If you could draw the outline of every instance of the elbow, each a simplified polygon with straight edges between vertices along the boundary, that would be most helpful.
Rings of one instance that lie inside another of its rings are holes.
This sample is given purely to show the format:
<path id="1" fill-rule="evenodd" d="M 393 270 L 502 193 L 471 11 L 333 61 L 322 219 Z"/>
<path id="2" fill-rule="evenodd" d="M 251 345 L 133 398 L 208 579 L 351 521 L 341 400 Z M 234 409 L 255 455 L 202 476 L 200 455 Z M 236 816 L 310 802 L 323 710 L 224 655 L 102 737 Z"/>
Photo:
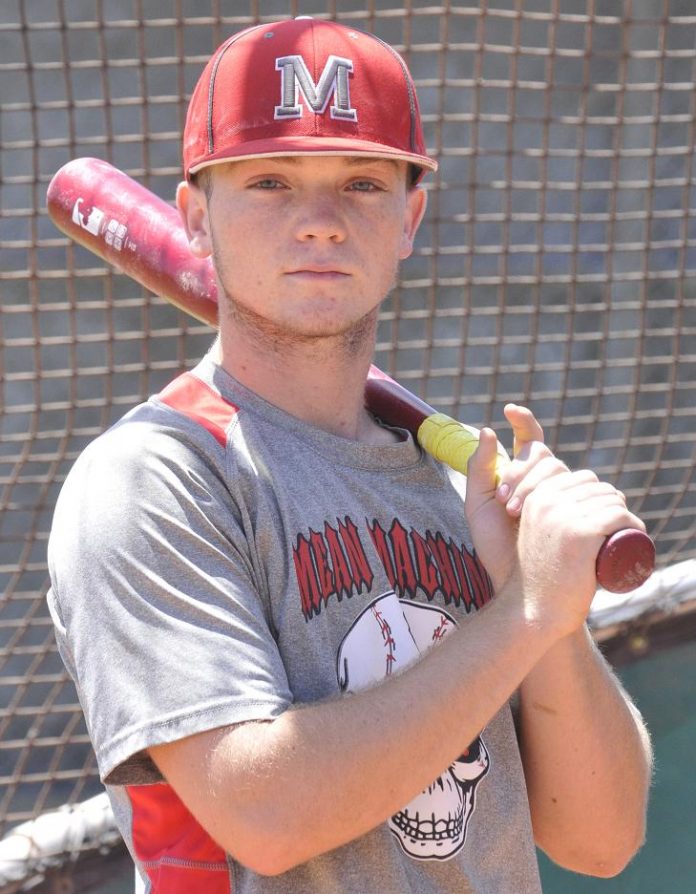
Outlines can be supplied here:
<path id="1" fill-rule="evenodd" d="M 280 854 L 275 854 L 264 846 L 260 845 L 240 852 L 239 848 L 232 854 L 237 861 L 248 870 L 262 877 L 278 877 L 298 865 Z"/>
<path id="2" fill-rule="evenodd" d="M 612 824 L 613 834 L 605 836 L 603 840 L 595 841 L 596 850 L 593 855 L 593 865 L 590 870 L 586 870 L 586 874 L 602 878 L 611 878 L 619 875 L 629 864 L 640 850 L 645 842 L 647 829 L 647 799 L 643 803 L 641 809 L 636 808 L 633 818 L 624 814 L 620 821 Z"/>
<path id="3" fill-rule="evenodd" d="M 613 878 L 623 872 L 642 847 L 645 841 L 645 826 L 643 823 L 633 836 L 627 836 L 622 840 L 615 842 L 612 848 L 595 860 L 594 872 L 587 873 L 602 878 Z"/>
<path id="4" fill-rule="evenodd" d="M 537 842 L 548 857 L 563 868 L 579 874 L 606 879 L 620 875 L 633 859 L 643 845 L 645 838 L 645 827 L 643 823 L 639 829 L 625 831 L 619 836 L 613 836 L 611 840 L 598 841 L 566 842 L 560 847 L 557 841 L 552 844 L 546 843 L 542 840 Z"/>
<path id="5" fill-rule="evenodd" d="M 538 845 L 552 861 L 564 868 L 577 873 L 600 878 L 613 878 L 623 872 L 641 849 L 646 840 L 648 802 L 650 778 L 646 773 L 644 784 L 634 786 L 631 795 L 617 796 L 604 805 L 597 804 L 594 814 L 587 810 L 587 803 L 581 810 L 577 809 L 561 816 L 544 812 L 533 814 L 534 837 Z"/>
<path id="6" fill-rule="evenodd" d="M 260 876 L 267 877 L 278 877 L 309 860 L 311 855 L 301 856 L 289 843 L 286 847 L 281 844 L 270 845 L 268 832 L 262 839 L 252 846 L 247 846 L 242 853 L 238 850 L 234 855 L 237 860 L 248 869 Z"/>
<path id="7" fill-rule="evenodd" d="M 614 878 L 621 874 L 629 864 L 640 848 L 642 842 L 635 847 L 622 850 L 616 850 L 602 854 L 596 854 L 586 860 L 582 866 L 574 870 L 583 874 L 603 879 Z"/>
<path id="8" fill-rule="evenodd" d="M 262 877 L 277 877 L 297 867 L 312 857 L 308 856 L 304 857 L 295 856 L 288 850 L 281 850 L 277 848 L 269 848 L 266 840 L 257 846 L 247 847 L 243 849 L 237 848 L 229 853 L 247 869 Z"/>
<path id="9" fill-rule="evenodd" d="M 219 842 L 235 860 L 247 869 L 262 877 L 274 877 L 282 875 L 312 858 L 315 854 L 302 849 L 302 844 L 296 835 L 288 835 L 286 830 L 273 823 L 258 823 L 247 822 L 242 827 L 238 826 L 235 836 L 226 836 L 228 840 Z"/>

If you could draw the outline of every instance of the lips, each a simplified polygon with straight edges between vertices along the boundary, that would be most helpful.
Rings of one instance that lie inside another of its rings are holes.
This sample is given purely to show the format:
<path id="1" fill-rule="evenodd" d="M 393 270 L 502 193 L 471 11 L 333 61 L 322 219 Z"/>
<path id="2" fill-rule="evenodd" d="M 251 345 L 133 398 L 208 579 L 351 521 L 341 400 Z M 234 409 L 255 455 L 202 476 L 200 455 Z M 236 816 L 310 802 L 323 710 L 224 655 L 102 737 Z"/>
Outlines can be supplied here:
<path id="1" fill-rule="evenodd" d="M 338 280 L 348 278 L 351 274 L 337 268 L 320 265 L 309 265 L 286 271 L 286 275 L 291 277 L 321 280 Z"/>

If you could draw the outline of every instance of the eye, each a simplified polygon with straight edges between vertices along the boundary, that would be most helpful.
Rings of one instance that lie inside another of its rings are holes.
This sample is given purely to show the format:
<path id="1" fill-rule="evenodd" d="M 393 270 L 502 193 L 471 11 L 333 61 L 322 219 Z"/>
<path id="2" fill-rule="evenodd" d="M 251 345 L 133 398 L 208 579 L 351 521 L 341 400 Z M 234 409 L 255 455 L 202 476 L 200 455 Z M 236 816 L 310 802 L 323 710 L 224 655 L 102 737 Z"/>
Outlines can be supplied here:
<path id="1" fill-rule="evenodd" d="M 265 177 L 251 183 L 251 187 L 257 189 L 270 191 L 284 188 L 284 184 L 276 178 L 269 177 Z"/>
<path id="2" fill-rule="evenodd" d="M 349 188 L 354 191 L 361 192 L 373 192 L 382 191 L 383 188 L 375 182 L 371 180 L 367 180 L 366 179 L 353 181 Z"/>

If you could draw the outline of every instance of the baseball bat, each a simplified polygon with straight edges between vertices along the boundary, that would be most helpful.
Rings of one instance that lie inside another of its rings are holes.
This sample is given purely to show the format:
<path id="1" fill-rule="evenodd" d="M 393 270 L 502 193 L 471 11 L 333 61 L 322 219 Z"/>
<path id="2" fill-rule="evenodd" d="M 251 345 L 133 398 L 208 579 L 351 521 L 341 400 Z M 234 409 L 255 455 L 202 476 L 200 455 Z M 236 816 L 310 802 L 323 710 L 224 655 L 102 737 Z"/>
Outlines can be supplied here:
<path id="1" fill-rule="evenodd" d="M 125 174 L 103 160 L 81 157 L 64 165 L 53 177 L 47 192 L 47 209 L 52 220 L 64 233 L 156 294 L 214 328 L 217 324 L 217 285 L 211 260 L 193 257 L 178 211 Z M 466 474 L 468 460 L 476 449 L 478 435 L 475 429 L 438 412 L 372 365 L 366 382 L 365 399 L 367 408 L 386 423 L 410 430 L 425 450 L 437 459 Z M 614 593 L 628 592 L 643 583 L 654 570 L 656 548 L 648 535 L 633 529 L 624 529 L 606 538 L 596 557 L 596 574 L 599 585 Z M 499 468 L 509 460 L 504 450 L 499 448 Z"/>

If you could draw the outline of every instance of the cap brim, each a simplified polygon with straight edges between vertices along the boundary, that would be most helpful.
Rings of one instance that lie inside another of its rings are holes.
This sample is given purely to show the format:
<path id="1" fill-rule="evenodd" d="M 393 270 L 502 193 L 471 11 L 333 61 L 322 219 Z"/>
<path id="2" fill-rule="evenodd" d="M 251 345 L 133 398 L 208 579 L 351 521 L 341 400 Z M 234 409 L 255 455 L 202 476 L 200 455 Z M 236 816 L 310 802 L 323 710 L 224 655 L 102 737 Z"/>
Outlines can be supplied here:
<path id="1" fill-rule="evenodd" d="M 278 137 L 268 140 L 253 141 L 235 146 L 193 162 L 188 168 L 187 177 L 207 167 L 221 163 L 237 160 L 290 156 L 360 156 L 398 160 L 418 166 L 425 171 L 437 171 L 438 163 L 427 156 L 403 151 L 389 146 L 383 146 L 374 142 L 361 140 L 320 137 Z"/>

